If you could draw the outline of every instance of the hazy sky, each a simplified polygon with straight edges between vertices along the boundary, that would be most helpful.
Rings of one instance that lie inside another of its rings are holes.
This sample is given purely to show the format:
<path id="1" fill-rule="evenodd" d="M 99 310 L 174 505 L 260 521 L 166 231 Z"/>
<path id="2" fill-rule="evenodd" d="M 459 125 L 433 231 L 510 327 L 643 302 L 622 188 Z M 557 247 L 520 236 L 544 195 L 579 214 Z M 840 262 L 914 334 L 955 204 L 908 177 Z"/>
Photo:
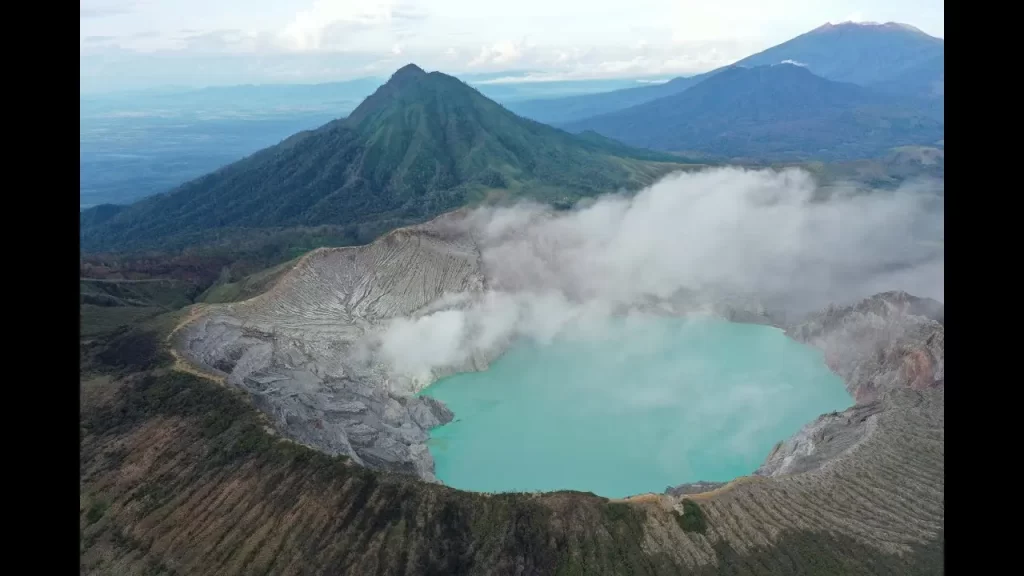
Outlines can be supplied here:
<path id="1" fill-rule="evenodd" d="M 517 0 L 513 2 L 486 2 L 478 0 L 80 0 L 81 90 L 89 91 L 160 86 L 332 81 L 355 77 L 385 75 L 407 62 L 452 73 L 491 72 L 506 70 L 530 71 L 551 78 L 587 78 L 698 73 L 726 64 L 831 21 L 895 21 L 911 24 L 935 36 L 944 37 L 943 0 Z"/>

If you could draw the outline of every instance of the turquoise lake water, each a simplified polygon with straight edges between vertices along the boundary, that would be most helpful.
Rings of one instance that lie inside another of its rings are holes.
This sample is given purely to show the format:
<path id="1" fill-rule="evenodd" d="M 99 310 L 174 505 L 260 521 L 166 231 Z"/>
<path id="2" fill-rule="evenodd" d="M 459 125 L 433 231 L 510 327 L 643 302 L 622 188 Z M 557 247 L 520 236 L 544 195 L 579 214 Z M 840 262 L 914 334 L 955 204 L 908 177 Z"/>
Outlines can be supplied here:
<path id="1" fill-rule="evenodd" d="M 840 379 L 825 366 L 821 351 L 791 340 L 776 328 L 704 318 L 645 317 L 614 320 L 613 330 L 601 331 L 602 336 L 568 334 L 544 344 L 526 341 L 515 346 L 483 372 L 458 374 L 436 382 L 422 392 L 446 403 L 455 413 L 455 421 L 432 431 L 428 444 L 436 465 L 435 475 L 448 486 L 467 490 L 491 492 L 573 489 L 611 497 L 662 491 L 668 486 L 701 480 L 725 481 L 754 472 L 775 445 L 824 412 L 841 411 L 853 404 Z"/>

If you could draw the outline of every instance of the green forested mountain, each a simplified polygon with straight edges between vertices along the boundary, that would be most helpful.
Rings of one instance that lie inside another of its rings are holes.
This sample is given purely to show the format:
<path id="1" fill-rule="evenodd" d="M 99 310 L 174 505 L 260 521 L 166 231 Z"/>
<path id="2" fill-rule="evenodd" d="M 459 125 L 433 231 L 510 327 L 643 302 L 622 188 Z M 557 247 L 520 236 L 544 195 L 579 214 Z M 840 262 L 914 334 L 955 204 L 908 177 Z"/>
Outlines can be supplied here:
<path id="1" fill-rule="evenodd" d="M 179 247 L 258 229 L 324 225 L 376 227 L 379 231 L 422 220 L 478 199 L 526 196 L 549 201 L 565 200 L 648 184 L 676 166 L 677 157 L 633 149 L 603 138 L 579 137 L 515 115 L 455 78 L 409 65 L 401 69 L 347 117 L 295 136 L 173 190 L 150 197 L 119 211 L 103 205 L 80 213 L 81 245 L 83 251 L 124 250 Z"/>

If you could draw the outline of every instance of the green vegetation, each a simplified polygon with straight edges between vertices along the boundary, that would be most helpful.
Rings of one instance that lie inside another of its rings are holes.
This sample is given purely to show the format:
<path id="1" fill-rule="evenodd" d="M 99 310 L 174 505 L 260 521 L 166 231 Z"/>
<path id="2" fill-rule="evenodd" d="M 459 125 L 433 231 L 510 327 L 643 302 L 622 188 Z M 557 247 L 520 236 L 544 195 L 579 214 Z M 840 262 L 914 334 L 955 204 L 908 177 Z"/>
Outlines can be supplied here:
<path id="1" fill-rule="evenodd" d="M 169 366 L 173 358 L 165 346 L 167 337 L 180 320 L 186 309 L 180 309 L 175 311 L 157 313 L 105 332 L 98 331 L 97 326 L 83 323 L 83 332 L 80 344 L 80 375 L 81 379 L 104 374 L 126 377 Z M 84 332 L 88 328 L 91 332 L 91 336 L 86 338 Z M 120 310 L 124 308 L 107 308 L 103 310 Z"/>
<path id="2" fill-rule="evenodd" d="M 136 327 L 131 329 L 117 331 L 108 345 L 96 354 L 96 358 L 103 364 L 118 370 L 136 371 L 150 369 L 167 362 L 168 356 L 162 345 L 156 333 Z"/>
<path id="3" fill-rule="evenodd" d="M 97 500 L 92 503 L 87 510 L 85 516 L 88 524 L 93 524 L 99 521 L 103 516 L 109 507 L 109 503 L 102 500 Z"/>
<path id="4" fill-rule="evenodd" d="M 88 304 L 80 304 L 80 335 L 83 339 L 109 334 L 134 323 L 161 313 L 163 308 L 148 306 L 99 306 Z"/>
<path id="5" fill-rule="evenodd" d="M 192 302 L 196 295 L 197 285 L 180 282 L 173 279 L 121 280 L 113 280 L 80 278 L 80 302 L 84 305 L 107 306 L 154 306 L 167 310 L 179 308 Z"/>
<path id="6" fill-rule="evenodd" d="M 235 281 L 230 281 L 230 276 L 225 276 L 202 294 L 197 300 L 206 303 L 220 303 L 240 301 L 254 297 L 270 288 L 298 262 L 298 258 L 289 261 L 260 271 Z"/>
<path id="7" fill-rule="evenodd" d="M 82 256 L 80 275 L 80 338 L 85 342 L 122 333 L 139 323 L 195 303 L 217 303 L 244 300 L 266 291 L 298 261 L 298 256 L 319 245 L 332 245 L 330 236 L 322 230 L 295 229 L 280 233 L 263 234 L 258 242 L 250 236 L 235 243 L 198 247 L 177 253 L 149 252 L 126 254 L 87 254 Z"/>
<path id="8" fill-rule="evenodd" d="M 531 197 L 545 201 L 568 200 L 624 189 L 638 189 L 680 165 L 677 157 L 633 149 L 607 139 L 580 138 L 539 123 L 520 118 L 453 77 L 408 66 L 399 71 L 346 118 L 300 134 L 169 192 L 151 197 L 120 211 L 103 206 L 81 212 L 82 250 L 177 249 L 202 244 L 251 242 L 258 230 L 279 231 L 287 228 L 331 225 L 343 244 L 364 243 L 395 227 L 421 221 L 466 204 L 482 201 L 496 191 L 505 198 Z"/>
<path id="9" fill-rule="evenodd" d="M 697 503 L 689 499 L 682 499 L 682 513 L 675 513 L 676 520 L 680 527 L 686 532 L 694 532 L 702 534 L 706 532 L 707 526 L 703 513 Z"/>

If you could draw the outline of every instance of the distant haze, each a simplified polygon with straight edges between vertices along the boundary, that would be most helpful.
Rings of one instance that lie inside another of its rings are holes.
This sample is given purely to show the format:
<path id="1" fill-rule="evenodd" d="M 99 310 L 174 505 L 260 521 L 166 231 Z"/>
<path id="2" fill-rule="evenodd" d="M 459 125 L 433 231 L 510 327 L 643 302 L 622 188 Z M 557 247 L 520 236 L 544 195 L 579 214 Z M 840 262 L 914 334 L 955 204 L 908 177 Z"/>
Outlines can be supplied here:
<path id="1" fill-rule="evenodd" d="M 607 196 L 570 212 L 557 213 L 536 205 L 479 209 L 466 220 L 482 245 L 482 258 L 494 291 L 475 303 L 393 323 L 378 337 L 384 356 L 403 372 L 417 373 L 466 360 L 475 352 L 516 336 L 548 340 L 568 326 L 601 328 L 617 305 L 638 303 L 651 297 L 668 297 L 682 289 L 751 297 L 792 314 L 808 313 L 831 303 L 844 303 L 882 291 L 899 289 L 943 301 L 944 263 L 944 204 L 941 181 L 912 181 L 895 190 L 863 190 L 850 185 L 819 189 L 811 175 L 801 170 L 748 170 L 732 167 L 671 176 L 632 197 Z"/>

